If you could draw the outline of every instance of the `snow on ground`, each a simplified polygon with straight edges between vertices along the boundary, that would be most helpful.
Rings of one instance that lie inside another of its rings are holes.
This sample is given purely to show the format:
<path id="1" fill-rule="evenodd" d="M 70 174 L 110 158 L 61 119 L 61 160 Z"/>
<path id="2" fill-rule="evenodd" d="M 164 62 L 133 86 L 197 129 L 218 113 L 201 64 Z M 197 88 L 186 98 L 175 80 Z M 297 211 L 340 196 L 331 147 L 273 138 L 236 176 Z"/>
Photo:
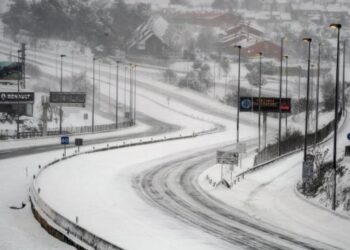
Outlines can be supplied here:
<path id="1" fill-rule="evenodd" d="M 38 185 L 41 190 L 40 195 L 47 203 L 69 219 L 74 220 L 75 216 L 79 216 L 80 225 L 127 249 L 139 249 L 140 245 L 147 249 L 213 249 L 213 243 L 216 249 L 228 249 L 225 243 L 219 241 L 170 217 L 166 216 L 161 212 L 149 206 L 140 198 L 131 185 L 132 177 L 137 173 L 161 163 L 162 161 L 167 160 L 191 153 L 198 152 L 206 148 L 232 143 L 233 131 L 227 132 L 199 137 L 189 140 L 167 142 L 150 145 L 116 150 L 108 152 L 85 155 L 77 157 L 48 169 L 39 176 Z M 246 136 L 250 137 L 254 135 L 247 130 Z"/>
<path id="2" fill-rule="evenodd" d="M 212 176 L 214 170 L 217 176 L 218 170 L 215 166 L 203 173 L 199 178 L 199 182 L 203 189 L 207 191 L 211 195 L 257 219 L 264 223 L 274 225 L 283 230 L 307 236 L 325 242 L 343 249 L 348 249 L 350 242 L 348 235 L 350 228 L 350 219 L 346 219 L 342 217 L 336 216 L 331 212 L 319 207 L 313 203 L 306 202 L 307 199 L 301 197 L 296 190 L 296 184 L 301 178 L 302 153 L 298 153 L 286 159 L 278 161 L 261 170 L 245 176 L 244 180 L 237 183 L 231 190 L 219 188 L 214 188 L 208 184 L 207 175 Z M 344 147 L 347 143 L 346 135 L 350 129 L 350 122 L 347 118 L 345 125 L 341 128 L 339 132 L 337 149 L 340 156 L 344 154 Z M 332 140 L 325 145 L 332 148 Z"/>

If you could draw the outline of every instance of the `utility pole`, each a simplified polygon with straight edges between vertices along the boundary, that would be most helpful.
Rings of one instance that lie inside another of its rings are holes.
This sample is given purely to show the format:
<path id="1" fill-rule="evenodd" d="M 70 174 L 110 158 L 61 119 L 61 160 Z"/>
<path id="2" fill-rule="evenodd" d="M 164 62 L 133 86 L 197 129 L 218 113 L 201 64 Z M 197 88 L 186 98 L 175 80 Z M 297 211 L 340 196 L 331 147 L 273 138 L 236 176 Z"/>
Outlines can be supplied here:
<path id="1" fill-rule="evenodd" d="M 136 123 L 136 89 L 137 85 L 136 76 L 136 69 L 137 65 L 135 63 L 134 68 L 134 104 L 133 106 L 134 110 L 133 114 L 134 112 L 134 123 Z"/>
<path id="2" fill-rule="evenodd" d="M 306 162 L 307 149 L 308 139 L 308 127 L 309 109 L 309 100 L 310 82 L 310 73 L 311 55 L 311 45 L 312 39 L 310 38 L 305 38 L 302 40 L 308 43 L 308 61 L 307 80 L 307 91 L 306 96 L 307 100 L 306 101 L 306 108 L 305 123 L 305 127 L 304 146 L 304 162 Z"/>
<path id="3" fill-rule="evenodd" d="M 334 181 L 333 197 L 332 204 L 332 209 L 335 210 L 336 208 L 336 191 L 337 185 L 336 180 L 337 160 L 337 140 L 338 120 L 338 108 L 339 88 L 339 67 L 340 47 L 340 30 L 342 26 L 341 24 L 331 24 L 330 27 L 332 28 L 336 28 L 337 30 L 337 52 L 336 73 L 336 79 L 335 96 L 335 100 L 334 121 L 334 134 L 333 155 L 333 165 L 334 177 L 333 175 Z"/>
<path id="4" fill-rule="evenodd" d="M 61 61 L 61 68 L 60 85 L 60 92 L 64 91 L 63 90 L 63 58 L 67 55 L 62 54 L 60 55 Z M 60 105 L 60 110 L 59 119 L 60 117 L 59 126 L 59 133 L 61 136 L 62 132 L 62 113 L 63 113 L 62 109 L 62 105 Z"/>
<path id="5" fill-rule="evenodd" d="M 285 56 L 286 62 L 286 83 L 285 96 L 287 99 L 288 95 L 288 57 L 287 55 Z M 288 121 L 288 113 L 286 113 L 285 116 L 285 136 L 287 139 L 287 135 Z"/>
<path id="6" fill-rule="evenodd" d="M 280 78 L 279 95 L 279 124 L 278 145 L 278 154 L 280 157 L 281 153 L 281 119 L 282 117 L 281 110 L 282 94 L 282 84 L 283 66 L 283 53 L 284 39 L 286 38 L 282 37 L 281 40 L 281 45 L 280 62 Z"/>
<path id="7" fill-rule="evenodd" d="M 319 93 L 320 77 L 320 73 L 321 55 L 321 48 L 322 44 L 320 43 L 319 42 L 318 51 L 318 56 L 317 71 L 317 75 L 316 98 L 316 119 L 315 136 L 315 148 L 318 142 L 318 129 L 319 111 Z"/>
<path id="8" fill-rule="evenodd" d="M 345 95 L 345 72 L 346 56 L 346 40 L 344 40 L 343 43 L 343 78 L 342 95 L 342 109 L 344 113 L 345 107 L 345 102 L 346 104 Z"/>
<path id="9" fill-rule="evenodd" d="M 120 61 L 116 61 L 116 112 L 115 110 L 116 116 L 116 129 L 118 129 L 118 102 L 119 96 L 118 98 L 119 90 L 119 65 Z"/>
<path id="10" fill-rule="evenodd" d="M 259 139 L 258 152 L 262 151 L 261 150 L 261 96 L 262 78 L 262 57 L 263 53 L 261 52 L 257 53 L 259 54 L 259 103 L 258 107 L 259 111 L 258 118 L 258 133 Z"/>
<path id="11" fill-rule="evenodd" d="M 92 96 L 92 121 L 91 130 L 93 134 L 94 132 L 94 118 L 95 102 L 95 62 L 97 58 L 95 56 L 93 59 L 93 79 Z"/>
<path id="12" fill-rule="evenodd" d="M 18 67 L 17 86 L 17 90 L 19 96 L 20 88 L 20 81 L 22 74 L 22 71 L 23 69 L 20 62 L 20 55 L 22 51 L 23 50 L 18 50 L 17 53 L 18 53 L 17 58 L 17 69 Z M 20 121 L 20 105 L 18 100 L 16 111 L 17 115 L 17 133 L 16 131 L 17 139 L 21 138 L 20 137 L 19 127 Z M 20 70 L 21 72 L 19 72 Z"/>
<path id="13" fill-rule="evenodd" d="M 241 52 L 242 46 L 238 45 L 237 45 L 233 47 L 238 48 L 238 82 L 237 99 L 237 112 L 236 129 L 236 141 L 238 144 L 239 140 L 239 123 L 240 105 L 240 70 L 241 56 Z"/>
<path id="14" fill-rule="evenodd" d="M 129 72 L 130 76 L 129 77 L 130 93 L 128 94 L 130 94 L 129 103 L 129 110 L 131 122 L 132 124 L 134 123 L 133 118 L 133 88 L 132 75 L 133 65 L 131 64 L 129 64 L 130 67 Z"/>

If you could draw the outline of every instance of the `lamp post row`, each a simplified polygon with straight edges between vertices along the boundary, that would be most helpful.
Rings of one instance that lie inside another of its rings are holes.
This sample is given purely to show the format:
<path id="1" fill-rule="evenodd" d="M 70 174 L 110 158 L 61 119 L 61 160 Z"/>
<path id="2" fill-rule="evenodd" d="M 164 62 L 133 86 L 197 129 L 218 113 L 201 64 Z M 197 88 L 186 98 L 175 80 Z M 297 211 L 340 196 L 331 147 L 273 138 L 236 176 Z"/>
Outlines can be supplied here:
<path id="1" fill-rule="evenodd" d="M 337 52 L 336 75 L 335 100 L 334 121 L 333 156 L 333 169 L 334 173 L 333 178 L 334 186 L 333 190 L 332 209 L 336 210 L 336 170 L 337 150 L 336 152 L 337 141 L 338 115 L 339 80 L 340 35 L 341 24 L 331 24 L 330 27 L 337 29 Z M 303 41 L 307 42 L 308 46 L 307 73 L 306 109 L 305 116 L 305 125 L 304 148 L 304 163 L 307 159 L 308 133 L 309 107 L 310 95 L 310 78 L 311 56 L 311 48 L 312 38 L 304 38 Z M 317 79 L 316 92 L 316 121 L 314 145 L 315 147 L 318 141 L 317 132 L 318 132 L 319 104 L 320 67 L 321 61 L 321 49 L 322 43 L 318 43 Z M 280 64 L 279 98 L 281 104 L 282 94 L 283 58 L 286 58 L 286 86 L 285 95 L 288 96 L 288 56 L 284 56 L 284 43 L 285 37 L 281 37 L 281 44 Z M 239 120 L 240 98 L 240 73 L 241 53 L 242 45 L 233 46 L 238 49 L 238 70 L 237 111 L 237 121 L 236 142 L 239 143 Z M 342 98 L 342 110 L 344 113 L 345 105 L 345 64 L 346 60 L 345 56 L 346 48 L 346 41 L 343 41 L 343 75 Z M 259 127 L 259 143 L 258 150 L 260 153 L 260 112 L 261 86 L 262 82 L 261 75 L 261 64 L 262 52 L 258 53 L 260 57 L 259 64 L 259 121 L 258 119 Z M 279 120 L 278 143 L 278 155 L 281 156 L 281 109 L 279 109 Z M 300 87 L 301 67 L 299 67 L 299 78 L 298 97 L 300 102 Z M 286 134 L 287 132 L 287 126 L 288 122 L 286 117 Z"/>

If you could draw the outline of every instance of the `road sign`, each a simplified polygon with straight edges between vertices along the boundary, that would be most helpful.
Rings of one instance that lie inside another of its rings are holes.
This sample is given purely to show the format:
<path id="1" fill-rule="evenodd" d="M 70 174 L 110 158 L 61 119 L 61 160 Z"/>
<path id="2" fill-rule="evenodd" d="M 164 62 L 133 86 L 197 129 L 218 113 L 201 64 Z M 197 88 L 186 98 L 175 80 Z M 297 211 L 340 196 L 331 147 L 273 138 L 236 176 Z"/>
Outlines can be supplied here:
<path id="1" fill-rule="evenodd" d="M 246 153 L 246 143 L 242 142 L 240 142 L 236 144 L 236 152 L 241 153 Z"/>
<path id="2" fill-rule="evenodd" d="M 61 145 L 68 145 L 69 143 L 69 137 L 67 136 L 62 136 L 61 139 Z"/>
<path id="3" fill-rule="evenodd" d="M 88 120 L 88 113 L 84 113 L 83 118 L 85 119 L 83 120 Z"/>
<path id="4" fill-rule="evenodd" d="M 76 138 L 75 141 L 75 146 L 82 146 L 83 144 L 83 139 L 81 138 Z"/>
<path id="5" fill-rule="evenodd" d="M 248 112 L 252 111 L 253 107 L 253 101 L 251 97 L 241 97 L 240 102 L 240 111 L 247 112 Z"/>
<path id="6" fill-rule="evenodd" d="M 82 92 L 50 92 L 50 103 L 57 104 L 65 106 L 80 106 L 84 107 L 85 106 L 86 98 L 86 94 Z"/>
<path id="7" fill-rule="evenodd" d="M 217 151 L 217 163 L 222 164 L 229 164 L 238 165 L 239 152 L 230 151 L 226 151 L 220 150 L 221 151 Z"/>
<path id="8" fill-rule="evenodd" d="M 290 113 L 291 111 L 291 99 L 289 98 L 281 98 L 281 105 L 280 103 L 280 99 L 275 97 L 240 97 L 240 111 L 245 112 L 258 112 L 259 110 L 259 102 L 260 104 L 260 108 L 261 112 L 279 112 L 280 109 L 282 113 Z"/>
<path id="9" fill-rule="evenodd" d="M 350 146 L 345 146 L 345 156 L 349 157 L 350 155 Z"/>
<path id="10" fill-rule="evenodd" d="M 1 61 L 0 64 L 0 83 L 6 83 L 17 84 L 18 80 L 22 80 L 22 67 L 23 67 L 22 63 L 15 62 L 11 62 Z"/>
<path id="11" fill-rule="evenodd" d="M 313 163 L 315 159 L 315 156 L 311 154 L 307 154 L 306 157 L 305 161 L 308 162 L 309 162 Z"/>
<path id="12" fill-rule="evenodd" d="M 33 104 L 34 102 L 34 92 L 0 92 L 0 104 L 18 104 L 28 103 Z"/>
<path id="13" fill-rule="evenodd" d="M 302 177 L 303 183 L 307 183 L 311 181 L 309 180 L 312 180 L 314 173 L 314 166 L 313 162 L 309 161 L 305 161 L 303 162 L 303 166 Z"/>
<path id="14" fill-rule="evenodd" d="M 348 140 L 350 140 L 350 133 L 348 133 L 347 136 Z"/>

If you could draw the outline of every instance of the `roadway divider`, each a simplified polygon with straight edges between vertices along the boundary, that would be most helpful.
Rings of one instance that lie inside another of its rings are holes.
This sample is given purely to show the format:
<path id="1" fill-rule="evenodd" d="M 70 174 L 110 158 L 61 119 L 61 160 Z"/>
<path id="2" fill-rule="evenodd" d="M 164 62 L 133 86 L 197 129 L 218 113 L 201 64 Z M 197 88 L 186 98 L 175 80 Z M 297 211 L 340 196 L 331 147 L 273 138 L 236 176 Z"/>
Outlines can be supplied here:
<path id="1" fill-rule="evenodd" d="M 38 174 L 33 176 L 33 180 L 29 190 L 29 197 L 33 214 L 37 220 L 47 232 L 58 239 L 79 249 L 100 249 L 121 250 L 122 248 L 85 229 L 78 225 L 78 218 L 76 218 L 76 222 L 74 222 L 60 214 L 47 204 L 40 196 L 40 188 L 37 184 L 37 180 L 42 172 L 48 168 L 58 163 L 72 158 L 81 155 L 122 148 L 131 147 L 162 142 L 194 138 L 195 137 L 221 131 L 222 127 L 216 127 L 205 131 L 201 131 L 197 133 L 194 132 L 187 135 L 181 135 L 170 137 L 164 137 L 156 139 L 151 138 L 147 140 L 140 139 L 138 142 L 127 143 L 123 142 L 119 145 L 111 146 L 108 144 L 102 148 L 96 149 L 80 152 L 76 152 L 71 155 L 65 156 L 59 159 L 56 159 L 43 166 L 39 166 Z"/>

